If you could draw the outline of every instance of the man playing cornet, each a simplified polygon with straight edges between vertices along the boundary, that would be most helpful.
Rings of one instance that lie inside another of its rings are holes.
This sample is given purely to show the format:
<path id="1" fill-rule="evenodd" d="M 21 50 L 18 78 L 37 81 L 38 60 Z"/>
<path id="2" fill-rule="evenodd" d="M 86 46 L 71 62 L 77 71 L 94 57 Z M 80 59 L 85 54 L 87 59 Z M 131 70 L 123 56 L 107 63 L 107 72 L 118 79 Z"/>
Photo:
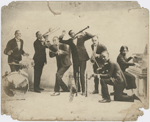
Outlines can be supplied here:
<path id="1" fill-rule="evenodd" d="M 62 78 L 64 74 L 69 68 L 71 64 L 71 62 L 69 58 L 69 52 L 66 45 L 64 44 L 59 43 L 59 39 L 56 35 L 53 39 L 53 43 L 55 43 L 48 48 L 51 50 L 49 54 L 51 58 L 56 57 L 57 63 L 57 67 L 56 80 L 55 84 L 54 93 L 51 95 L 54 96 L 60 95 L 60 87 L 62 88 L 63 92 L 69 92 L 69 90 L 65 83 L 63 82 Z"/>

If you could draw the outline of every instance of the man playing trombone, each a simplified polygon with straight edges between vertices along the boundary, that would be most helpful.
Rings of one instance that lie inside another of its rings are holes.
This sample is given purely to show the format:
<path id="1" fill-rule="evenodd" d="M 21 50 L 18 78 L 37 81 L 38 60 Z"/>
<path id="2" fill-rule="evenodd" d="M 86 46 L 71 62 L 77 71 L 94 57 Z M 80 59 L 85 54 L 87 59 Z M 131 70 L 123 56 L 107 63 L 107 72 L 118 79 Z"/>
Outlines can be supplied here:
<path id="1" fill-rule="evenodd" d="M 37 31 L 36 34 L 37 39 L 36 40 L 34 43 L 35 54 L 34 55 L 33 59 L 35 64 L 34 67 L 34 91 L 38 93 L 40 93 L 40 90 L 45 90 L 41 88 L 40 87 L 40 81 L 42 73 L 43 68 L 46 63 L 47 63 L 46 56 L 46 48 L 50 46 L 50 44 L 47 39 L 48 39 L 48 31 L 46 34 L 42 35 L 40 31 Z M 49 32 L 51 31 L 50 29 Z M 45 39 L 42 38 L 44 37 Z"/>
<path id="2" fill-rule="evenodd" d="M 92 53 L 91 59 L 90 59 L 93 65 L 93 70 L 95 74 L 98 74 L 98 73 L 97 69 L 101 67 L 102 63 L 102 60 L 100 59 L 100 55 L 103 51 L 107 51 L 107 48 L 103 45 L 99 43 L 99 41 L 98 36 L 94 36 L 92 39 L 93 44 L 91 46 L 93 52 Z M 94 94 L 98 94 L 99 92 L 98 88 L 99 82 L 99 77 L 98 79 L 97 75 L 94 77 L 94 84 L 95 82 L 94 88 L 95 88 L 93 92 L 91 93 Z"/>

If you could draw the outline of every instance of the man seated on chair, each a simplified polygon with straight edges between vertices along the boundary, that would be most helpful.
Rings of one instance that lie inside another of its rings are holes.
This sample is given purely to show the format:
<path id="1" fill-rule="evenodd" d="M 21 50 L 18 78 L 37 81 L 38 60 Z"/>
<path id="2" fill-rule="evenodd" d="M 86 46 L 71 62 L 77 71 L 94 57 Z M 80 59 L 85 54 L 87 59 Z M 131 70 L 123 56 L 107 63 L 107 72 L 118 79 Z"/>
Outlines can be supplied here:
<path id="1" fill-rule="evenodd" d="M 133 96 L 123 95 L 123 91 L 126 85 L 126 81 L 125 77 L 120 68 L 118 64 L 113 62 L 109 59 L 109 53 L 106 51 L 105 51 L 101 53 L 101 57 L 104 63 L 103 66 L 102 71 L 106 71 L 106 73 L 104 74 L 100 74 L 100 78 L 101 88 L 102 96 L 103 100 L 98 101 L 101 103 L 111 102 L 110 96 L 108 91 L 108 87 L 107 84 L 115 86 L 114 87 L 114 100 L 117 101 L 121 101 L 134 102 L 134 100 L 138 100 L 141 101 L 135 94 L 131 95 Z"/>

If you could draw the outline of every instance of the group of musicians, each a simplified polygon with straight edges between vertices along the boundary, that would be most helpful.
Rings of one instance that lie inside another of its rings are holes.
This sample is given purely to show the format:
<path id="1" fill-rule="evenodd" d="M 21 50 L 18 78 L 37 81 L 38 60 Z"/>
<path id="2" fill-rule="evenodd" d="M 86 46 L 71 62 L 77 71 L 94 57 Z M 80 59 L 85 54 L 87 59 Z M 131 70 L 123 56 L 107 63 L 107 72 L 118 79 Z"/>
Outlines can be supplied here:
<path id="1" fill-rule="evenodd" d="M 78 35 L 71 29 L 68 33 L 70 37 L 67 41 L 63 39 L 67 31 L 63 31 L 61 36 L 57 37 L 56 35 L 53 39 L 53 44 L 48 41 L 48 35 L 42 35 L 40 31 L 36 32 L 36 40 L 34 44 L 35 53 L 33 59 L 35 64 L 34 67 L 34 91 L 41 94 L 41 90 L 45 90 L 42 88 L 40 88 L 40 83 L 43 67 L 47 63 L 46 58 L 46 48 L 50 49 L 49 54 L 50 58 L 56 57 L 57 65 L 56 81 L 55 82 L 54 93 L 50 96 L 56 96 L 60 95 L 60 86 L 64 92 L 69 92 L 67 85 L 63 82 L 62 78 L 64 74 L 69 68 L 73 64 L 73 74 L 75 83 L 78 87 L 77 86 L 76 92 L 81 92 L 81 95 L 85 95 L 85 78 L 86 62 L 90 59 L 91 61 L 93 65 L 94 78 L 95 88 L 92 94 L 99 94 L 99 82 L 100 80 L 101 88 L 102 99 L 98 102 L 103 103 L 111 102 L 110 96 L 107 84 L 114 86 L 114 92 L 110 94 L 114 96 L 114 101 L 123 101 L 134 102 L 135 99 L 141 101 L 134 93 L 130 96 L 123 92 L 125 88 L 126 89 L 136 89 L 135 77 L 126 71 L 126 67 L 138 65 L 134 63 L 128 63 L 133 57 L 126 58 L 126 54 L 128 51 L 128 46 L 121 46 L 120 53 L 117 59 L 117 63 L 113 62 L 109 57 L 109 53 L 104 45 L 99 42 L 98 36 L 85 32 Z M 26 56 L 30 55 L 24 52 L 23 47 L 23 41 L 21 38 L 21 33 L 18 29 L 15 33 L 15 38 L 14 38 L 8 42 L 4 52 L 8 57 L 8 63 L 12 72 L 17 71 L 21 68 L 20 65 L 16 65 L 22 60 L 22 55 Z M 92 54 L 91 58 L 89 58 L 88 54 L 84 45 L 85 41 L 89 40 L 92 39 L 92 44 L 91 46 L 92 50 Z M 70 55 L 69 48 L 70 48 L 72 56 L 72 63 L 70 60 Z M 80 80 L 77 79 L 77 75 L 80 75 Z M 66 45 L 69 45 L 68 49 Z M 81 82 L 81 87 L 80 85 Z"/>

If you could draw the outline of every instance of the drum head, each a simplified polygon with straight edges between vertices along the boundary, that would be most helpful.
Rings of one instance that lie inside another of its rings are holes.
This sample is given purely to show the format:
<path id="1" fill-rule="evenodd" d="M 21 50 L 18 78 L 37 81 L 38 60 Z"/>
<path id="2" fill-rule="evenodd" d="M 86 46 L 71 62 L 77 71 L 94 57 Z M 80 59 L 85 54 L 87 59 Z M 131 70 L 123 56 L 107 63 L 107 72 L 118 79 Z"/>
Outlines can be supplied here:
<path id="1" fill-rule="evenodd" d="M 28 79 L 24 76 L 18 73 L 18 72 L 14 72 L 9 75 L 3 78 L 4 86 L 3 84 L 4 91 L 8 96 L 13 97 L 15 95 L 25 94 L 28 90 L 29 86 Z"/>

